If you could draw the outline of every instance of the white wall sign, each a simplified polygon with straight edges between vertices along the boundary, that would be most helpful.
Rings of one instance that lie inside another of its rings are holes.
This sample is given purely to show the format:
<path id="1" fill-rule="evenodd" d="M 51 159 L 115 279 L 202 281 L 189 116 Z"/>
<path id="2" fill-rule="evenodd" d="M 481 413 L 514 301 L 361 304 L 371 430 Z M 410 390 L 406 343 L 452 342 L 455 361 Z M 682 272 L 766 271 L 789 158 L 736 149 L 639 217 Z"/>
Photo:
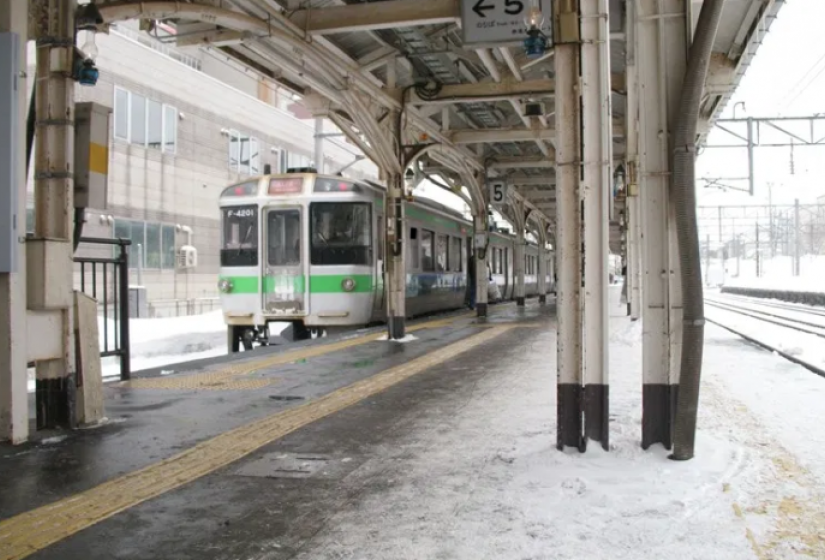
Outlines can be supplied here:
<path id="1" fill-rule="evenodd" d="M 500 206 L 506 202 L 508 186 L 505 181 L 491 181 L 489 184 L 489 198 L 491 205 Z"/>
<path id="2" fill-rule="evenodd" d="M 524 21 L 533 0 L 461 0 L 461 13 L 464 45 L 486 45 L 521 44 L 527 36 L 528 28 Z M 552 0 L 540 0 L 540 5 L 544 20 L 541 31 L 551 40 L 552 36 Z"/>

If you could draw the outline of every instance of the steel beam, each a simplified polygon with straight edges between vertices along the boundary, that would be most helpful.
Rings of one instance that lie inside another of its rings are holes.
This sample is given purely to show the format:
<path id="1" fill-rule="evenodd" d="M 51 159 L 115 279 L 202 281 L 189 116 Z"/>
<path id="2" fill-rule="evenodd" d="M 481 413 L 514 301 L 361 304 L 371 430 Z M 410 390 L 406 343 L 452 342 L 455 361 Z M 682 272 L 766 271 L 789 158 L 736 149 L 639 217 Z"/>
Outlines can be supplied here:
<path id="1" fill-rule="evenodd" d="M 537 130 L 522 128 L 501 128 L 497 129 L 481 129 L 451 130 L 448 135 L 450 141 L 456 144 L 470 144 L 504 142 L 530 142 L 541 139 L 545 139 L 552 140 L 556 136 L 554 131 L 550 129 L 543 129 Z"/>
<path id="2" fill-rule="evenodd" d="M 311 35 L 316 35 L 408 27 L 454 23 L 461 17 L 458 3 L 453 0 L 392 0 L 373 4 L 356 4 L 299 10 L 289 16 L 290 21 Z"/>
<path id="3" fill-rule="evenodd" d="M 610 77 L 609 65 L 610 61 L 608 18 L 608 0 L 580 0 L 582 42 L 581 46 L 582 82 L 583 163 L 582 190 L 584 201 L 584 241 L 585 245 L 584 288 L 584 439 L 598 441 L 606 451 L 609 444 L 608 428 L 609 412 L 608 355 L 609 326 L 608 305 L 609 214 L 612 187 L 612 129 Z"/>
<path id="4" fill-rule="evenodd" d="M 423 97 L 413 89 L 407 92 L 407 102 L 416 105 L 492 102 L 507 100 L 517 100 L 527 96 L 534 97 L 548 97 L 554 95 L 555 83 L 550 79 L 541 79 L 526 81 L 521 81 L 506 79 L 502 81 L 484 82 L 464 84 L 443 85 L 440 90 L 431 97 Z M 392 96 L 400 101 L 404 90 L 400 89 L 389 90 Z"/>
<path id="5" fill-rule="evenodd" d="M 555 157 L 551 158 L 543 157 L 497 157 L 495 161 L 489 164 L 488 169 L 496 170 L 515 169 L 555 169 Z"/>

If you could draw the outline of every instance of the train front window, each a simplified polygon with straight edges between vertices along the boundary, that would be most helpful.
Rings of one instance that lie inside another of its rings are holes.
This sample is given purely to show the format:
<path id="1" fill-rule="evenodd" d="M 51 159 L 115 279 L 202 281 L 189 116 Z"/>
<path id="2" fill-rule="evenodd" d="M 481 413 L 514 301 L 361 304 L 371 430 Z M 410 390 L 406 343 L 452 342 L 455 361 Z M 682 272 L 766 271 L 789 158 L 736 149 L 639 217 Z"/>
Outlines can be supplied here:
<path id="1" fill-rule="evenodd" d="M 222 209 L 222 244 L 220 256 L 221 266 L 226 267 L 258 266 L 258 210 L 256 206 L 236 206 Z"/>
<path id="2" fill-rule="evenodd" d="M 332 202 L 328 203 L 313 203 L 310 207 L 311 265 L 369 265 L 371 260 L 371 205 L 367 203 L 353 203 Z"/>
<path id="3" fill-rule="evenodd" d="M 267 219 L 268 259 L 269 266 L 295 266 L 301 263 L 300 251 L 300 227 L 301 223 L 299 210 L 275 210 L 269 211 Z"/>

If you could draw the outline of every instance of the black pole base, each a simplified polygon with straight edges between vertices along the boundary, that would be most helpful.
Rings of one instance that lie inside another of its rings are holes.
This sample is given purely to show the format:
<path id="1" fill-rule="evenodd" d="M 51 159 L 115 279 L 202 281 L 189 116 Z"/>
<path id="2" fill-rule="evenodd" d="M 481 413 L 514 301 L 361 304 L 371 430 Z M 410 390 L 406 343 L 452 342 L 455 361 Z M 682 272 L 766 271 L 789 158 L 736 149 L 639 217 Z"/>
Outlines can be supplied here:
<path id="1" fill-rule="evenodd" d="M 63 428 L 74 429 L 76 425 L 75 407 L 76 387 L 73 376 L 51 379 L 36 379 L 36 424 L 37 430 Z"/>
<path id="2" fill-rule="evenodd" d="M 525 298 L 523 297 L 516 297 L 517 305 L 518 306 L 522 307 L 525 306 Z"/>
<path id="3" fill-rule="evenodd" d="M 487 317 L 488 313 L 488 304 L 486 303 L 477 303 L 476 305 L 477 317 Z"/>
<path id="4" fill-rule="evenodd" d="M 406 333 L 405 330 L 405 317 L 391 316 L 388 321 L 388 335 L 389 339 L 396 340 L 404 338 Z"/>
<path id="5" fill-rule="evenodd" d="M 540 295 L 539 298 L 539 303 L 541 304 L 545 304 L 546 302 L 546 295 Z"/>
<path id="6" fill-rule="evenodd" d="M 642 449 L 648 449 L 652 444 L 660 443 L 669 451 L 672 447 L 676 405 L 678 396 L 678 385 L 660 384 L 643 384 Z"/>
<path id="7" fill-rule="evenodd" d="M 557 387 L 557 449 L 562 450 L 566 447 L 573 447 L 585 452 L 585 440 L 582 436 L 582 386 L 575 383 L 566 384 L 561 382 Z"/>
<path id="8" fill-rule="evenodd" d="M 601 384 L 591 384 L 584 387 L 584 409 L 585 435 L 587 439 L 600 442 L 604 450 L 609 450 L 609 385 Z"/>

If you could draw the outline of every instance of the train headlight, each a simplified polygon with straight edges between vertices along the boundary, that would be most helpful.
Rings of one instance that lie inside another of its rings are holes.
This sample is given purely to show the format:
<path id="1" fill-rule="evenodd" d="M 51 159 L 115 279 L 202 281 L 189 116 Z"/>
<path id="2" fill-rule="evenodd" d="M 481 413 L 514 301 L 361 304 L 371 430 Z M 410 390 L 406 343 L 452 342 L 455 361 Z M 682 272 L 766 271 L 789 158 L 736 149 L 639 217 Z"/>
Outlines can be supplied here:
<path id="1" fill-rule="evenodd" d="M 231 280 L 225 279 L 221 279 L 218 283 L 218 288 L 221 293 L 227 294 L 231 292 L 233 288 L 233 284 Z"/>
<path id="2" fill-rule="evenodd" d="M 350 278 L 347 278 L 342 281 L 342 287 L 345 292 L 352 292 L 356 287 L 356 283 L 354 279 Z"/>

